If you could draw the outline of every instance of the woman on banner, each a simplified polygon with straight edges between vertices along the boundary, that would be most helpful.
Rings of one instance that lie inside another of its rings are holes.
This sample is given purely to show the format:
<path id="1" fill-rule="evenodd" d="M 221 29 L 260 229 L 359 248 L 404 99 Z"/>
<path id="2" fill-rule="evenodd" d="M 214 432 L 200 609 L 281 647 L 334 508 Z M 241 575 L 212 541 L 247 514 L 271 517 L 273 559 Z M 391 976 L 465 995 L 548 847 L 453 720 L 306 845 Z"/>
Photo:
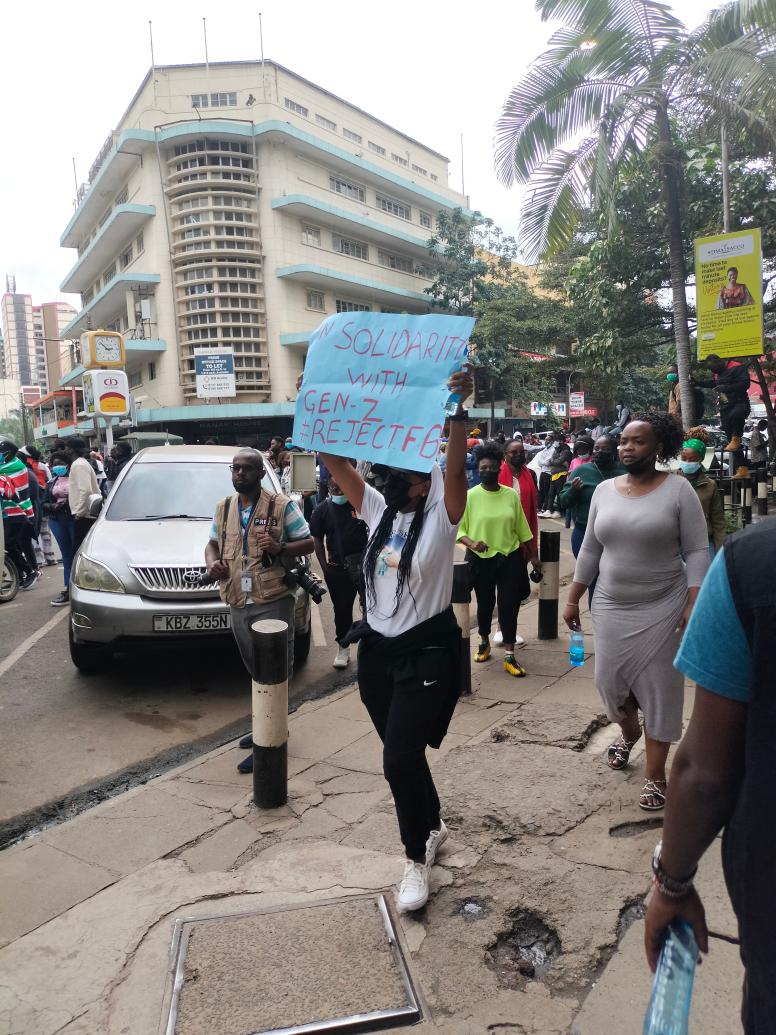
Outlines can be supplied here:
<path id="1" fill-rule="evenodd" d="M 324 461 L 336 483 L 368 527 L 369 535 L 363 565 L 365 592 L 365 622 L 355 625 L 349 639 L 358 641 L 358 681 L 361 698 L 382 741 L 384 775 L 392 791 L 406 860 L 397 898 L 398 909 L 403 912 L 421 909 L 428 900 L 430 871 L 438 851 L 449 835 L 440 814 L 440 802 L 426 758 L 426 746 L 440 747 L 459 694 L 460 660 L 460 632 L 450 604 L 456 534 L 467 500 L 465 411 L 460 404 L 451 418 L 444 479 L 436 463 L 430 472 L 389 468 L 383 495 L 367 484 L 345 458 L 323 453 Z M 448 387 L 463 401 L 473 392 L 473 374 L 466 368 L 452 375 Z"/>

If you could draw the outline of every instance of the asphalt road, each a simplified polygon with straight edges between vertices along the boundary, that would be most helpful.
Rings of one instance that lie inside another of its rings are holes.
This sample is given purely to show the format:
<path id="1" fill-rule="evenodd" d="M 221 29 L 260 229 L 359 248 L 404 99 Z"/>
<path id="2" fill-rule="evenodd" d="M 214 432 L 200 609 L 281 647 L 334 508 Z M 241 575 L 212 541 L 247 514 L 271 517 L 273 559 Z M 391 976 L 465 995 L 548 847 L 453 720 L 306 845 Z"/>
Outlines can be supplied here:
<path id="1" fill-rule="evenodd" d="M 61 818 L 250 729 L 250 683 L 230 636 L 207 648 L 193 641 L 190 649 L 170 648 L 115 657 L 111 670 L 98 675 L 82 675 L 70 662 L 67 640 L 68 608 L 51 608 L 50 601 L 62 588 L 62 568 L 48 567 L 38 585 L 0 608 L 0 845 L 41 823 Z M 313 642 L 307 663 L 295 676 L 289 699 L 294 703 L 352 681 L 355 664 L 343 672 L 331 668 L 336 649 L 331 602 L 326 597 L 319 609 L 313 605 Z"/>

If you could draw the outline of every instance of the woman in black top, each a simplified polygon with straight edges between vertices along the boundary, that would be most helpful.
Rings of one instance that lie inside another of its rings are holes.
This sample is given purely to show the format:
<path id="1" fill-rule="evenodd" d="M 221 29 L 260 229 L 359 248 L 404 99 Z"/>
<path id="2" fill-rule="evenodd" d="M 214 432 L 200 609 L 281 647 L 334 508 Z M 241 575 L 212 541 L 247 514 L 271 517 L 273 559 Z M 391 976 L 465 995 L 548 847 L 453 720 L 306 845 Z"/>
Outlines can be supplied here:
<path id="1" fill-rule="evenodd" d="M 362 563 L 368 535 L 366 524 L 356 517 L 354 510 L 336 482 L 330 478 L 328 485 L 329 495 L 313 512 L 309 521 L 311 534 L 314 540 L 316 556 L 321 566 L 334 609 L 335 631 L 338 648 L 333 664 L 338 669 L 346 668 L 350 660 L 349 646 L 343 646 L 342 642 L 352 624 L 353 604 L 357 594 L 362 597 Z"/>

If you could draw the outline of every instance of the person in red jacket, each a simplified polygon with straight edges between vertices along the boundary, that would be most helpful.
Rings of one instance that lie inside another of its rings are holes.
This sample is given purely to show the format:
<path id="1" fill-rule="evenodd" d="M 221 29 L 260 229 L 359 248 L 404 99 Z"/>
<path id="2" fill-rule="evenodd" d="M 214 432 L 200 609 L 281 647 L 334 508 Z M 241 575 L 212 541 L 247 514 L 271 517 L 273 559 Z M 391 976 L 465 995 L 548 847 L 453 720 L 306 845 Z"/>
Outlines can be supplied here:
<path id="1" fill-rule="evenodd" d="M 523 544 L 523 549 L 526 560 L 538 553 L 538 492 L 535 474 L 527 467 L 523 441 L 513 440 L 506 447 L 505 458 L 500 468 L 499 483 L 515 490 L 519 498 L 533 537 L 532 542 Z M 516 633 L 515 648 L 525 646 L 525 639 Z M 500 628 L 494 635 L 494 644 L 498 645 L 503 642 Z"/>

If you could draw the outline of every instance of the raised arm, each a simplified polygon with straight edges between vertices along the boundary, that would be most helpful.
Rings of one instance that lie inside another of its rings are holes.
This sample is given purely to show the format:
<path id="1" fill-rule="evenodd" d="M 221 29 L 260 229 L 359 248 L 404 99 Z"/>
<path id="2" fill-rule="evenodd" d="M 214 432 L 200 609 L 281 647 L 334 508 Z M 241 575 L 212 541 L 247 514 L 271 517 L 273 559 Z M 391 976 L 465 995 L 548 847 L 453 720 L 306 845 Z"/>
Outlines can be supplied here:
<path id="1" fill-rule="evenodd" d="M 361 512 L 364 494 L 365 482 L 350 463 L 349 459 L 331 454 L 321 453 L 320 455 L 330 473 L 330 477 L 343 491 L 352 507 L 359 513 Z"/>
<path id="2" fill-rule="evenodd" d="M 468 488 L 465 465 L 466 457 L 466 428 L 463 420 L 450 419 L 450 431 L 446 453 L 446 462 L 444 486 L 444 500 L 449 520 L 453 524 L 460 522 L 465 510 Z M 461 398 L 457 412 L 462 412 L 464 402 L 473 391 L 473 373 L 469 366 L 454 373 L 448 383 L 450 390 Z"/>

